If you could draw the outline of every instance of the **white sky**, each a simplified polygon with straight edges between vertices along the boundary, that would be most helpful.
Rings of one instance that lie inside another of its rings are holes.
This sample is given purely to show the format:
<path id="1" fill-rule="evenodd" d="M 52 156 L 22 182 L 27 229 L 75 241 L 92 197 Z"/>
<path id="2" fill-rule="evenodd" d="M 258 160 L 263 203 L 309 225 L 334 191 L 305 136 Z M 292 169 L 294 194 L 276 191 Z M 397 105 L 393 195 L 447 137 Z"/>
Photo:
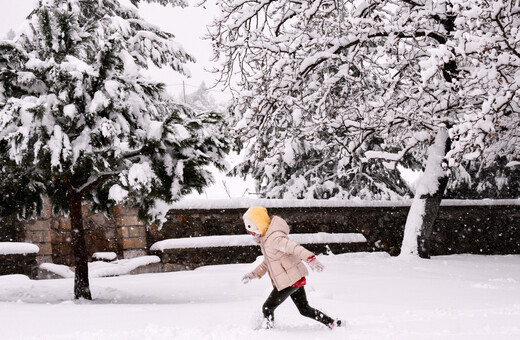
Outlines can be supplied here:
<path id="1" fill-rule="evenodd" d="M 207 4 L 203 7 L 196 7 L 180 8 L 169 6 L 165 7 L 155 4 L 142 3 L 139 8 L 141 14 L 146 20 L 175 35 L 177 40 L 189 54 L 195 57 L 197 63 L 188 65 L 192 75 L 190 79 L 170 70 L 151 71 L 153 78 L 168 84 L 172 93 L 181 95 L 184 81 L 187 94 L 196 90 L 203 81 L 210 87 L 213 83 L 216 77 L 204 69 L 212 69 L 210 60 L 212 54 L 210 42 L 201 39 L 206 31 L 206 25 L 210 23 L 217 10 L 215 5 Z M 26 16 L 31 12 L 32 8 L 38 4 L 38 0 L 0 0 L 0 37 L 4 37 L 10 29 L 17 30 L 21 25 Z M 212 90 L 212 96 L 217 100 L 223 97 L 217 90 Z"/>

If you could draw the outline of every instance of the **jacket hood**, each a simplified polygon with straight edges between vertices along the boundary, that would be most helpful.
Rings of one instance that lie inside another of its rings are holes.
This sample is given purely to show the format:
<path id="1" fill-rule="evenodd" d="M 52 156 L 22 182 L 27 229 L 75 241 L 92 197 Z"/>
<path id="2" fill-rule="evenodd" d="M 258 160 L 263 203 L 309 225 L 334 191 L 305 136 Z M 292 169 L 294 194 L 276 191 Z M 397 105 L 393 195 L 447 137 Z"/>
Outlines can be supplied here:
<path id="1" fill-rule="evenodd" d="M 267 237 L 276 232 L 281 232 L 287 235 L 290 233 L 290 228 L 286 221 L 282 218 L 278 216 L 273 216 L 270 224 L 268 227 L 266 234 L 265 232 L 265 237 Z"/>
<path id="2" fill-rule="evenodd" d="M 243 216 L 244 222 L 251 221 L 254 225 L 252 227 L 257 229 L 263 237 L 265 235 L 271 223 L 271 219 L 268 214 L 266 209 L 262 207 L 250 207 Z M 246 224 L 246 230 L 248 228 Z"/>

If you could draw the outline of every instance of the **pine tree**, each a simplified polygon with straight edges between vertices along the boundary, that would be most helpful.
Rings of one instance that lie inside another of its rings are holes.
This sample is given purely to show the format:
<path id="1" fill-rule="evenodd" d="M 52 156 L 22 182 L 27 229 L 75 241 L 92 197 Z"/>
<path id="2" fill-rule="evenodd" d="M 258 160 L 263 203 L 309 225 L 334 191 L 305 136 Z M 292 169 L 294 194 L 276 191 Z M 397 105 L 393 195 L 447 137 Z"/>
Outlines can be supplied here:
<path id="1" fill-rule="evenodd" d="M 0 42 L 0 156 L 2 193 L 12 192 L 12 204 L 2 209 L 2 216 L 17 214 L 19 218 L 27 218 L 41 211 L 43 194 L 49 196 L 54 214 L 68 214 L 72 227 L 72 243 L 75 254 L 75 298 L 91 299 L 81 208 L 82 202 L 90 202 L 94 210 L 110 214 L 115 204 L 119 203 L 138 208 L 140 218 L 148 223 L 161 221 L 161 206 L 174 201 L 193 190 L 200 190 L 211 182 L 211 177 L 204 167 L 211 163 L 222 169 L 227 146 L 226 138 L 219 133 L 222 120 L 219 114 L 212 112 L 198 114 L 185 106 L 177 104 L 166 94 L 165 85 L 146 78 L 139 72 L 151 62 L 159 67 L 167 66 L 181 73 L 185 73 L 185 64 L 193 59 L 177 45 L 172 34 L 162 31 L 139 17 L 136 7 L 124 6 L 117 0 L 86 1 L 74 0 L 42 0 L 26 21 L 26 29 L 13 40 Z M 158 0 L 162 4 L 181 2 L 177 1 Z"/>

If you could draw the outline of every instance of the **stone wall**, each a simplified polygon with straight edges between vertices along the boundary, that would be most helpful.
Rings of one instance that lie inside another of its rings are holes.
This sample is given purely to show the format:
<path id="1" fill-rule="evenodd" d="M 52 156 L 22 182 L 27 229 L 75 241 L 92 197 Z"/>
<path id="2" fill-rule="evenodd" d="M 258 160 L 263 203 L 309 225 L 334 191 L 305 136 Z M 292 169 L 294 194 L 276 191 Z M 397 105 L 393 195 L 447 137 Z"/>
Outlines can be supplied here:
<path id="1" fill-rule="evenodd" d="M 507 204 L 499 205 L 455 205 L 445 202 L 440 209 L 439 216 L 435 224 L 432 238 L 431 255 L 444 255 L 461 253 L 484 254 L 520 254 L 520 205 Z M 268 208 L 269 214 L 282 216 L 290 225 L 293 233 L 327 232 L 332 233 L 361 233 L 367 238 L 372 250 L 384 250 L 393 255 L 399 254 L 407 216 L 409 209 L 409 204 L 399 206 L 325 207 Z M 162 229 L 153 228 L 148 232 L 147 247 L 158 241 L 163 239 L 194 236 L 244 234 L 244 229 L 241 218 L 246 209 L 177 209 L 169 212 Z"/>
<path id="2" fill-rule="evenodd" d="M 0 223 L 0 242 L 23 242 L 25 235 L 25 230 L 24 225 L 22 222 L 15 220 L 5 220 Z"/>
<path id="3" fill-rule="evenodd" d="M 84 205 L 84 219 L 89 256 L 96 252 L 115 252 L 119 258 L 129 258 L 149 254 L 148 248 L 154 243 L 163 239 L 212 235 L 233 235 L 245 233 L 241 218 L 247 208 L 183 209 L 171 210 L 167 215 L 167 220 L 161 229 L 154 227 L 147 229 L 134 210 L 121 207 L 114 209 L 114 218 L 108 218 L 102 214 L 94 214 Z M 502 204 L 486 205 L 485 201 L 478 203 L 461 205 L 445 200 L 442 205 L 432 234 L 431 255 L 444 255 L 461 253 L 484 254 L 520 254 L 520 207 L 517 200 Z M 338 251 L 386 251 L 392 255 L 399 255 L 409 205 L 400 203 L 395 206 L 384 205 L 380 206 L 304 207 L 268 208 L 270 214 L 279 215 L 286 219 L 292 228 L 292 233 L 312 233 L 317 232 L 342 233 L 362 233 L 368 242 Z M 70 224 L 67 217 L 52 217 L 50 210 L 46 210 L 40 219 L 24 222 L 11 221 L 2 225 L 0 229 L 0 241 L 14 241 L 35 243 L 41 250 L 36 258 L 38 263 L 51 262 L 73 266 L 73 254 L 70 239 Z M 210 263 L 228 263 L 243 258 L 246 262 L 258 255 L 258 249 L 177 250 L 169 252 L 169 263 L 174 265 L 164 266 L 161 270 L 176 270 Z M 317 253 L 324 250 L 316 248 Z"/>
<path id="4" fill-rule="evenodd" d="M 435 224 L 432 236 L 432 255 L 462 254 L 461 253 L 498 255 L 505 254 L 520 254 L 520 205 L 513 205 L 493 206 L 480 205 L 476 206 L 441 206 L 440 214 Z"/>
<path id="5" fill-rule="evenodd" d="M 56 221 L 52 216 L 51 209 L 47 201 L 45 202 L 43 211 L 41 217 L 38 219 L 31 220 L 27 222 L 23 222 L 25 233 L 23 241 L 24 242 L 32 243 L 38 246 L 40 250 L 36 257 L 38 263 L 49 262 L 53 262 L 53 248 L 51 244 L 52 240 L 52 229 Z"/>
<path id="6" fill-rule="evenodd" d="M 116 225 L 114 219 L 110 219 L 100 213 L 96 214 L 91 213 L 87 206 L 83 206 L 83 210 L 85 234 L 86 238 L 87 252 L 91 255 L 96 252 L 117 252 L 119 248 L 118 243 L 118 239 L 116 235 Z M 74 257 L 71 245 L 71 225 L 68 217 L 60 217 L 53 219 L 51 226 L 51 240 L 50 245 L 52 249 L 52 263 L 61 264 L 72 266 L 74 262 Z M 50 262 L 48 261 L 41 261 L 44 259 L 38 258 L 39 262 Z"/>
<path id="7" fill-rule="evenodd" d="M 138 220 L 135 210 L 119 207 L 115 207 L 113 217 L 110 218 L 101 213 L 92 213 L 86 204 L 82 208 L 87 250 L 90 257 L 96 252 L 115 252 L 119 258 L 131 258 L 147 254 L 146 241 L 146 229 L 144 223 Z M 57 217 L 52 216 L 49 207 L 46 203 L 43 214 L 40 218 L 24 222 L 14 221 L 0 230 L 0 240 L 26 242 L 35 244 L 41 249 L 36 258 L 37 263 L 50 262 L 63 265 L 74 266 L 74 257 L 71 242 L 71 225 L 68 217 L 61 216 Z"/>
<path id="8" fill-rule="evenodd" d="M 37 274 L 37 270 L 36 255 L 34 252 L 29 254 L 12 254 L 4 255 L 0 254 L 0 275 L 19 274 L 25 275 L 31 278 L 35 278 Z"/>
<path id="9" fill-rule="evenodd" d="M 114 212 L 116 228 L 117 228 L 117 238 L 119 242 L 119 248 L 115 252 L 123 258 L 133 258 L 139 256 L 147 255 L 148 253 L 146 243 L 146 227 L 144 223 L 138 219 L 137 214 L 135 210 L 122 207 L 116 207 Z"/>

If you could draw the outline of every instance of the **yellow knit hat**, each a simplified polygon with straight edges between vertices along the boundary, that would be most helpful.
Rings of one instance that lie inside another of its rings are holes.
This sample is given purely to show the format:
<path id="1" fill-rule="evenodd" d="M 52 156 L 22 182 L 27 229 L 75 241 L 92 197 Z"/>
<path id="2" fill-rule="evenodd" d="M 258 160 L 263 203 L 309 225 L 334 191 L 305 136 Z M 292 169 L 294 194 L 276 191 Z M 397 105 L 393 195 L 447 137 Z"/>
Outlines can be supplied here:
<path id="1" fill-rule="evenodd" d="M 264 236 L 271 222 L 271 220 L 268 214 L 266 209 L 262 207 L 250 207 L 243 216 L 243 219 L 247 230 L 250 231 L 261 234 L 263 236 Z"/>

